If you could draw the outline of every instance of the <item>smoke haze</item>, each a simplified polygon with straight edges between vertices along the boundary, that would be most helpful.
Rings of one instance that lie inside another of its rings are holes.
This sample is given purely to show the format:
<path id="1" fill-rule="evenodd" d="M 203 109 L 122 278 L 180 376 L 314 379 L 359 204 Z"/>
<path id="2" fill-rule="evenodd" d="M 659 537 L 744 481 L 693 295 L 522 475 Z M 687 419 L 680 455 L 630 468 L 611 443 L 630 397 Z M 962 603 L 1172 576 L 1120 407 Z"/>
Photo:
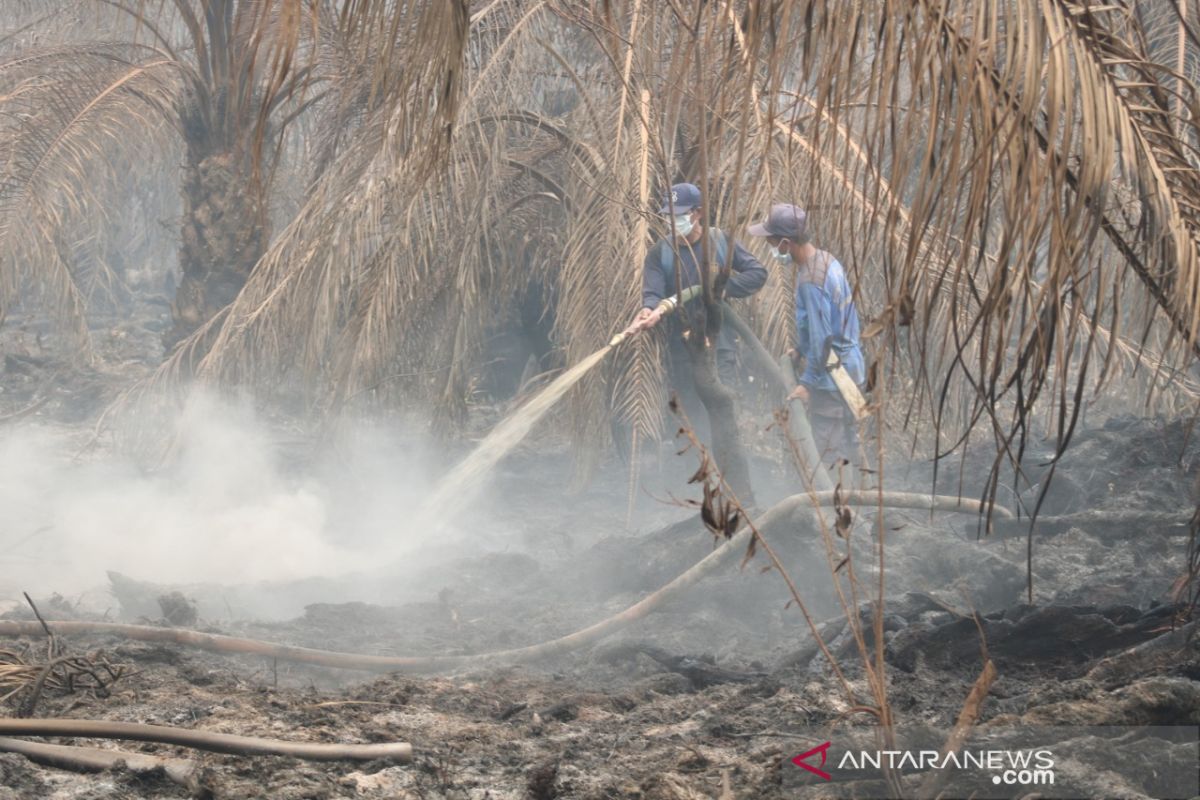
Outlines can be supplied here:
<path id="1" fill-rule="evenodd" d="M 424 451 L 400 433 L 362 428 L 354 429 L 313 466 L 289 458 L 247 408 L 202 398 L 190 403 L 179 424 L 180 439 L 169 467 L 152 474 L 139 469 L 132 461 L 110 453 L 73 459 L 79 444 L 57 429 L 26 425 L 0 434 L 0 529 L 4 545 L 0 559 L 0 606 L 21 602 L 22 590 L 36 597 L 58 592 L 100 612 L 116 604 L 106 590 L 106 570 L 117 570 L 139 580 L 165 584 L 281 582 L 375 568 L 422 544 L 402 525 L 425 488 Z"/>

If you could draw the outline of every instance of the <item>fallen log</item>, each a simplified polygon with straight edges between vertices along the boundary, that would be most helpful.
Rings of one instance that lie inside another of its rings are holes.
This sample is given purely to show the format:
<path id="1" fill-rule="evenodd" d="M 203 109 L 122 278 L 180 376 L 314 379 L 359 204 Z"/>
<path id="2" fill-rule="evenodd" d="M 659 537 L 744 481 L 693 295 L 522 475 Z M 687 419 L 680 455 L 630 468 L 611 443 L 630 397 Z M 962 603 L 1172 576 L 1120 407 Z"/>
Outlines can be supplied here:
<path id="1" fill-rule="evenodd" d="M 693 688 L 699 690 L 724 683 L 750 683 L 766 678 L 766 672 L 749 672 L 729 669 L 719 666 L 714 662 L 691 656 L 676 656 L 659 647 L 646 642 L 631 642 L 621 644 L 606 651 L 602 656 L 602 660 L 610 662 L 620 659 L 628 659 L 642 653 L 667 670 L 687 678 Z"/>
<path id="2" fill-rule="evenodd" d="M 1131 540 L 1152 531 L 1180 535 L 1186 535 L 1193 513 L 1161 512 L 1145 510 L 1119 510 L 1099 509 L 1060 515 L 1040 515 L 1032 523 L 1034 533 L 1040 536 L 1060 535 L 1076 528 L 1083 530 L 1101 541 Z M 1029 516 L 1019 519 L 1009 516 L 995 521 L 993 535 L 997 538 L 1025 538 L 1029 533 L 1031 522 Z"/>
<path id="3" fill-rule="evenodd" d="M 286 741 L 163 726 L 123 722 L 56 718 L 50 719 L 7 719 L 0 719 L 0 735 L 25 736 L 55 736 L 133 740 L 175 745 L 212 752 L 247 756 L 270 755 L 288 756 L 314 761 L 363 760 L 383 759 L 407 763 L 412 760 L 412 745 L 407 743 L 351 744 L 330 744 Z"/>
<path id="4" fill-rule="evenodd" d="M 1195 620 L 1173 630 L 1165 631 L 1156 637 L 1103 659 L 1089 670 L 1085 678 L 1107 688 L 1116 688 L 1127 685 L 1140 678 L 1151 676 L 1158 672 L 1173 669 L 1186 669 L 1189 663 L 1194 664 L 1200 662 L 1200 628 Z"/>
<path id="5" fill-rule="evenodd" d="M 901 629 L 887 646 L 888 661 L 905 672 L 913 672 L 921 662 L 936 669 L 978 661 L 977 633 L 981 632 L 987 643 L 989 655 L 999 666 L 1045 663 L 1078 665 L 1115 650 L 1128 648 L 1159 636 L 1176 606 L 1160 607 L 1144 612 L 1130 606 L 1076 606 L 1053 604 L 1039 607 L 1019 606 L 987 614 L 978 618 L 960 617 L 935 626 L 913 625 Z"/>
<path id="6" fill-rule="evenodd" d="M 139 774 L 151 772 L 160 769 L 173 783 L 193 789 L 197 784 L 196 763 L 186 759 L 162 758 L 146 754 L 116 750 L 42 743 L 4 737 L 0 737 L 0 752 L 9 752 L 19 754 L 36 763 L 77 772 L 91 772 L 111 769 L 122 763 L 131 771 Z"/>
<path id="7" fill-rule="evenodd" d="M 251 639 L 154 626 L 70 620 L 50 621 L 57 635 L 77 633 L 108 634 L 142 641 L 169 642 L 216 652 L 260 655 L 276 659 L 347 669 L 387 672 L 432 672 L 535 661 L 571 652 L 623 629 L 738 556 L 754 534 L 749 526 L 743 526 L 742 530 L 669 583 L 618 614 L 558 639 L 515 649 L 480 654 L 448 656 L 381 656 L 339 652 L 270 643 Z M 845 505 L 879 505 L 882 500 L 883 507 L 982 513 L 985 504 L 957 497 L 871 490 L 843 491 L 841 497 Z M 811 513 L 834 500 L 836 491 L 792 495 L 761 514 L 755 525 L 765 534 L 789 533 L 796 513 Z M 38 622 L 0 621 L 0 636 L 38 635 L 44 631 Z M 994 513 L 1005 517 L 1012 516 L 1009 510 L 995 506 Z"/>

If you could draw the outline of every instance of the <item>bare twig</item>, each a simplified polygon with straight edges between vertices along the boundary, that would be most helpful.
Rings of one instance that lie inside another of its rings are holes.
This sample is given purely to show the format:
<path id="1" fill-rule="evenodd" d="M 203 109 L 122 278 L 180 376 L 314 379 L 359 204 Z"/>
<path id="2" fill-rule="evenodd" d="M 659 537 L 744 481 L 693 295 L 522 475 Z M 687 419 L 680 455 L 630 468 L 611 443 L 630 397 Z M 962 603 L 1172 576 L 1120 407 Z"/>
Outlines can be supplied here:
<path id="1" fill-rule="evenodd" d="M 70 657 L 58 657 L 47 662 L 42 668 L 32 686 L 29 696 L 22 705 L 18 713 L 19 717 L 31 717 L 39 700 L 47 679 L 56 667 L 71 660 Z"/>
<path id="2" fill-rule="evenodd" d="M 0 424 L 11 423 L 19 420 L 34 413 L 48 403 L 51 398 L 47 395 L 35 401 L 26 407 L 5 415 L 0 415 Z"/>
<path id="3" fill-rule="evenodd" d="M 983 703 L 998 674 L 994 663 L 989 658 L 967 697 L 961 710 L 955 725 L 941 751 L 943 757 L 952 752 L 957 752 L 962 746 L 968 734 L 978 720 Z M 934 770 L 925 779 L 918 794 L 923 797 L 936 797 L 952 773 L 948 770 Z"/>
<path id="4" fill-rule="evenodd" d="M 303 708 L 310 708 L 312 709 L 355 705 L 356 706 L 368 706 L 398 708 L 404 708 L 402 704 L 373 701 L 349 700 L 343 700 L 339 701 L 327 701 L 303 706 Z"/>
<path id="5" fill-rule="evenodd" d="M 69 656 L 48 657 L 46 663 L 30 663 L 25 655 L 11 651 L 0 651 L 0 702 L 6 701 L 29 687 L 29 693 L 17 712 L 17 716 L 31 716 L 44 690 L 48 688 L 67 693 L 83 690 L 90 691 L 97 697 L 109 697 L 111 684 L 127 675 L 123 667 L 112 665 L 98 653 L 85 656 Z"/>
<path id="6" fill-rule="evenodd" d="M 54 640 L 54 635 L 37 608 L 36 605 L 27 592 L 22 593 L 33 612 L 35 616 L 40 623 L 44 631 L 51 641 L 52 644 Z"/>

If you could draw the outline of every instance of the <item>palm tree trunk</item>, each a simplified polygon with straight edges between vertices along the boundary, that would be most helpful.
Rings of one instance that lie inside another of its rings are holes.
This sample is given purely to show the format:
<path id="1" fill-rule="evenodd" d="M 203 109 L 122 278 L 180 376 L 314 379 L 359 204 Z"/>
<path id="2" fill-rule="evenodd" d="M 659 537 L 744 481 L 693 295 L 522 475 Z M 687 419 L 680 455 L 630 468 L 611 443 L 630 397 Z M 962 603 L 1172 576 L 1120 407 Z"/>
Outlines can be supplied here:
<path id="1" fill-rule="evenodd" d="M 249 156 L 240 148 L 210 149 L 204 139 L 189 142 L 183 185 L 183 214 L 179 255 L 182 278 L 173 306 L 173 326 L 164 334 L 164 345 L 169 349 L 189 335 L 235 298 L 264 251 L 269 238 L 264 185 Z"/>

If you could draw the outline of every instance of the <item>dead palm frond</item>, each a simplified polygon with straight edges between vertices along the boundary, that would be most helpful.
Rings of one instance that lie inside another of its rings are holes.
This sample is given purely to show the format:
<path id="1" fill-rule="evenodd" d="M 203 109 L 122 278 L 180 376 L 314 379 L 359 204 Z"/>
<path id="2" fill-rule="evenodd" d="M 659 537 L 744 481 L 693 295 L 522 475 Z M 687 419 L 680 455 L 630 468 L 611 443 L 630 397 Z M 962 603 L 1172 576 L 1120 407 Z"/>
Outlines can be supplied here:
<path id="1" fill-rule="evenodd" d="M 184 143 L 183 203 L 179 253 L 184 278 L 175 307 L 175 324 L 169 342 L 197 327 L 232 298 L 264 250 L 272 229 L 270 188 L 290 143 L 289 128 L 304 114 L 318 107 L 345 126 L 361 94 L 374 103 L 396 102 L 397 75 L 406 73 L 394 44 L 420 36 L 416 26 L 452 21 L 465 39 L 466 7 L 460 2 L 457 17 L 442 3 L 296 0 L 178 0 L 154 5 L 128 0 L 56 3 L 28 2 L 31 19 L 1 53 L 0 72 L 5 78 L 0 131 L 7 159 L 0 188 L 0 309 L 7 309 L 26 288 L 42 289 L 55 303 L 83 348 L 86 331 L 82 321 L 86 302 L 61 254 L 89 244 L 89 236 L 72 229 L 73 218 L 99 218 L 106 204 L 98 200 L 130 164 L 142 170 L 177 156 L 176 141 Z M 454 104 L 457 67 L 446 65 L 442 74 L 427 73 L 425 90 L 441 113 Z M 425 130 L 396 129 L 390 134 L 408 141 L 428 138 Z M 8 223 L 13 208 L 22 210 L 20 224 Z M 445 139 L 449 128 L 444 120 L 436 136 Z M 44 40 L 63 44 L 21 46 Z"/>
<path id="2" fill-rule="evenodd" d="M 910 342 L 916 349 L 917 373 L 938 377 L 927 386 L 934 419 L 954 443 L 979 419 L 987 419 L 1003 459 L 1018 459 L 1031 425 L 1030 414 L 1046 389 L 1058 410 L 1050 427 L 1059 447 L 1066 445 L 1082 405 L 1082 389 L 1100 362 L 1111 370 L 1116 352 L 1129 355 L 1132 346 L 1109 347 L 1112 337 L 1101 323 L 1124 276 L 1134 274 L 1179 338 L 1190 349 L 1196 321 L 1194 222 L 1188 205 L 1196 195 L 1186 126 L 1168 99 L 1184 88 L 1180 110 L 1192 102 L 1190 83 L 1145 54 L 1134 16 L 1119 6 L 1097 9 L 1063 3 L 987 4 L 981 13 L 930 2 L 902 9 L 886 3 L 856 6 L 852 25 L 843 25 L 847 10 L 816 3 L 784 4 L 810 26 L 783 60 L 778 46 L 749 60 L 778 80 L 798 61 L 810 70 L 795 91 L 813 109 L 805 147 L 821 168 L 811 184 L 843 183 L 841 195 L 872 197 L 870 212 L 853 215 L 860 240 L 886 242 L 877 273 L 857 276 L 867 295 L 882 282 L 886 301 L 879 318 L 888 342 Z M 906 331 L 896 313 L 906 298 L 915 299 L 915 317 Z M 1136 220 L 1120 202 L 1135 193 L 1148 199 Z M 1099 259 L 1098 236 L 1114 241 L 1119 256 Z M 1150 246 L 1130 247 L 1139 225 L 1152 232 Z M 950 413 L 955 396 L 965 399 L 960 413 Z M 1112 321 L 1130 323 L 1128 307 Z"/>
<path id="3" fill-rule="evenodd" d="M 296 368 L 337 380 L 344 395 L 356 389 L 351 379 L 385 363 L 396 342 L 392 334 L 407 318 L 397 310 L 408 301 L 427 300 L 441 278 L 430 271 L 429 253 L 437 249 L 437 238 L 459 232 L 439 226 L 453 223 L 421 188 L 448 153 L 457 100 L 466 22 L 465 9 L 452 16 L 437 4 L 415 4 L 410 11 L 420 17 L 402 28 L 403 41 L 392 45 L 410 60 L 405 80 L 391 82 L 384 88 L 392 95 L 368 109 L 351 145 L 342 148 L 317 178 L 302 209 L 272 244 L 241 293 L 219 320 L 200 329 L 159 369 L 159 381 L 191 375 L 235 382 L 253 379 L 269 382 Z"/>
<path id="4" fill-rule="evenodd" d="M 36 292 L 56 313 L 82 354 L 90 347 L 84 319 L 87 292 L 78 279 L 73 250 L 98 203 L 97 190 L 109 186 L 114 176 L 104 165 L 116 165 L 133 154 L 128 144 L 142 136 L 154 143 L 170 135 L 158 114 L 170 101 L 173 88 L 168 60 L 144 58 L 139 48 L 113 44 L 75 48 L 57 47 L 27 52 L 0 65 L 7 91 L 0 98 L 0 308 L 9 308 L 25 291 Z"/>

